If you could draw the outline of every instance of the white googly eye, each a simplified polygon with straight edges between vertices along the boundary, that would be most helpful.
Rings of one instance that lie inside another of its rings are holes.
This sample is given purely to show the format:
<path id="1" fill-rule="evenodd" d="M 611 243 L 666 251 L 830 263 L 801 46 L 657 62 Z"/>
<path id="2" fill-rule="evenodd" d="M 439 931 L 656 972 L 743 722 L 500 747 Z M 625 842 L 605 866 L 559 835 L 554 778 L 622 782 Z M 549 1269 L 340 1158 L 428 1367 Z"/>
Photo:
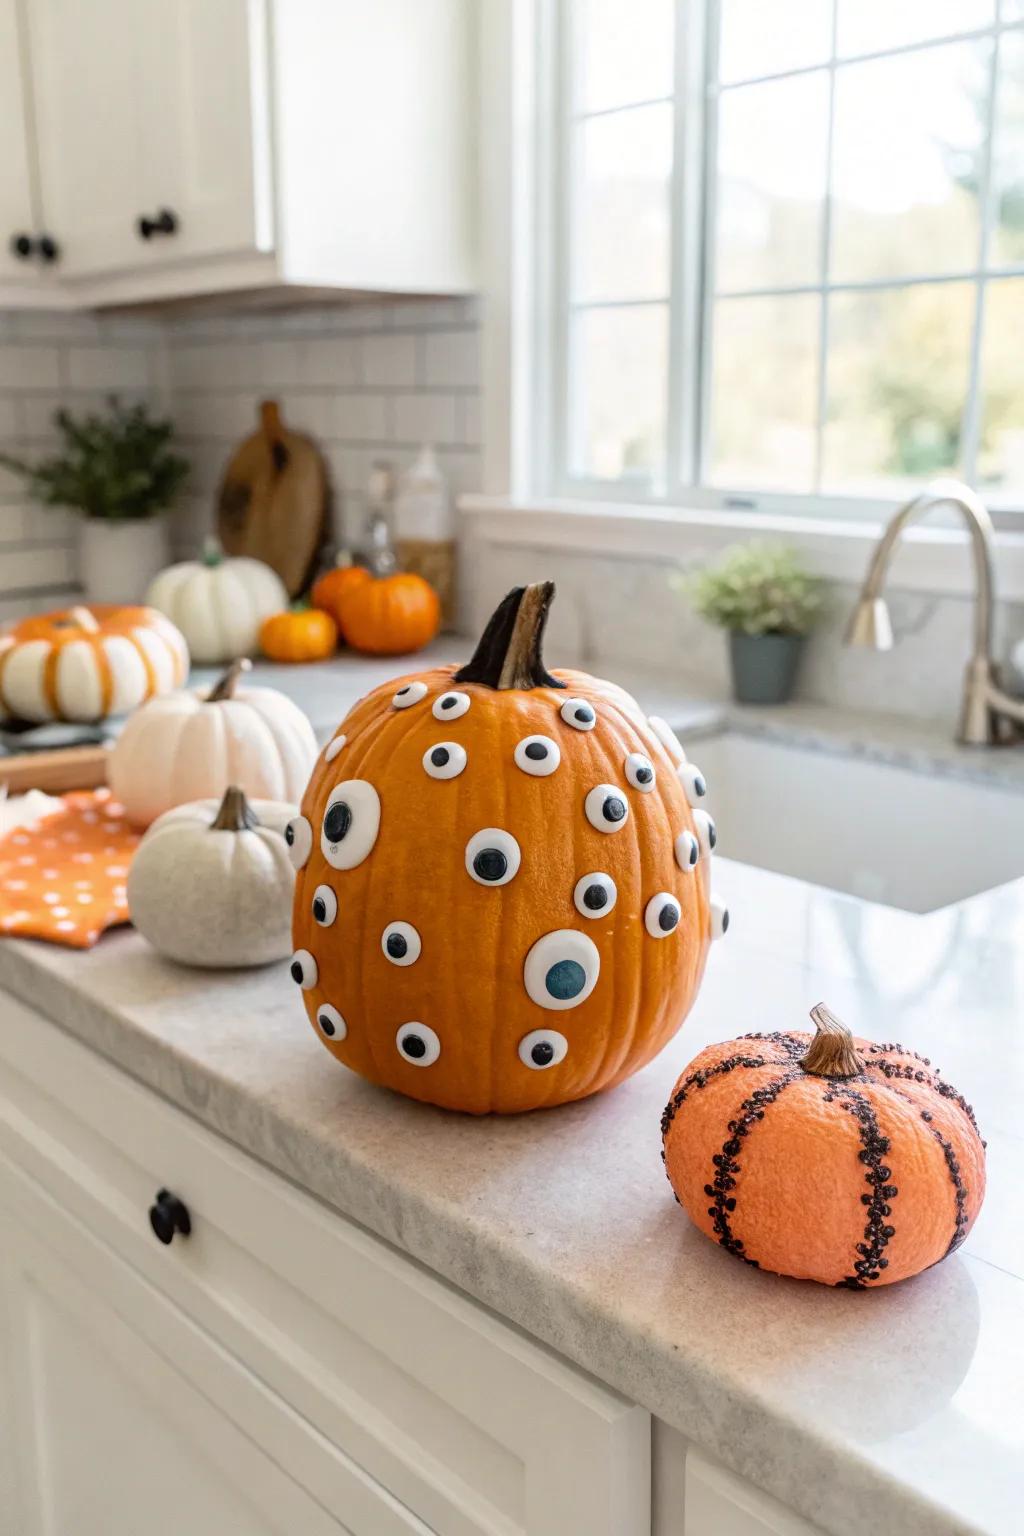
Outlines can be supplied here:
<path id="1" fill-rule="evenodd" d="M 512 835 L 502 829 L 486 828 L 473 835 L 466 845 L 465 859 L 466 869 L 473 879 L 484 885 L 497 886 L 506 884 L 514 878 L 520 866 L 521 852 L 518 843 Z"/>
<path id="2" fill-rule="evenodd" d="M 322 1034 L 332 1041 L 337 1042 L 345 1039 L 347 1035 L 347 1024 L 338 1010 L 332 1005 L 324 1003 L 316 1011 L 316 1023 Z"/>
<path id="3" fill-rule="evenodd" d="M 526 956 L 524 967 L 524 982 L 528 994 L 534 1002 L 547 1009 L 560 1011 L 576 1007 L 590 995 L 598 979 L 600 968 L 599 952 L 591 939 L 578 930 L 562 929 L 547 934 L 535 942 Z"/>
<path id="4" fill-rule="evenodd" d="M 461 745 L 453 742 L 441 742 L 427 749 L 422 758 L 422 765 L 427 774 L 433 778 L 443 780 L 452 779 L 462 773 L 467 763 L 467 753 Z"/>
<path id="5" fill-rule="evenodd" d="M 321 851 L 329 864 L 336 869 L 351 869 L 363 862 L 373 848 L 378 834 L 380 821 L 380 801 L 376 789 L 365 780 L 347 780 L 337 785 L 331 792 L 325 813 L 321 835 Z"/>
<path id="6" fill-rule="evenodd" d="M 345 745 L 347 738 L 345 734 L 341 733 L 334 738 L 327 746 L 324 752 L 324 762 L 329 763 L 333 761 Z"/>
<path id="7" fill-rule="evenodd" d="M 628 819 L 629 809 L 627 802 L 621 790 L 612 784 L 599 784 L 589 791 L 585 800 L 585 813 L 589 822 L 598 830 L 607 833 L 615 832 L 623 827 Z"/>
<path id="8" fill-rule="evenodd" d="M 724 936 L 728 930 L 730 922 L 730 915 L 728 909 L 722 902 L 713 899 L 710 904 L 711 920 L 711 934 L 713 939 L 718 939 Z"/>
<path id="9" fill-rule="evenodd" d="M 663 938 L 674 932 L 679 925 L 681 917 L 681 908 L 678 899 L 670 892 L 660 892 L 647 903 L 644 914 L 644 920 L 647 931 L 652 937 Z"/>
<path id="10" fill-rule="evenodd" d="M 406 922 L 396 920 L 387 926 L 381 935 L 381 947 L 384 954 L 391 963 L 402 967 L 412 965 L 419 958 L 421 951 L 421 939 L 416 929 Z"/>
<path id="11" fill-rule="evenodd" d="M 628 754 L 624 762 L 624 772 L 628 783 L 635 788 L 645 793 L 650 793 L 655 789 L 656 773 L 653 765 L 645 755 L 638 752 Z"/>
<path id="12" fill-rule="evenodd" d="M 694 807 L 707 793 L 707 784 L 703 774 L 695 765 L 687 763 L 679 766 L 677 774 L 686 794 L 689 804 Z"/>
<path id="13" fill-rule="evenodd" d="M 288 848 L 290 861 L 297 870 L 304 867 L 311 851 L 313 834 L 310 822 L 304 816 L 297 816 L 290 821 L 285 828 L 284 837 Z"/>
<path id="14" fill-rule="evenodd" d="M 648 724 L 657 739 L 672 760 L 677 765 L 687 762 L 687 756 L 676 734 L 661 716 L 649 716 Z"/>
<path id="15" fill-rule="evenodd" d="M 470 696 L 464 692 L 450 691 L 442 694 L 433 702 L 432 711 L 434 717 L 440 720 L 451 720 L 458 719 L 469 710 L 471 703 Z"/>
<path id="16" fill-rule="evenodd" d="M 436 1062 L 441 1052 L 441 1044 L 438 1036 L 434 1030 L 419 1022 L 411 1022 L 401 1026 L 396 1035 L 396 1044 L 400 1053 L 406 1061 L 415 1066 L 426 1067 Z"/>
<path id="17" fill-rule="evenodd" d="M 617 898 L 617 889 L 614 881 L 607 873 L 595 872 L 583 876 L 575 885 L 573 897 L 575 907 L 582 916 L 589 919 L 596 919 L 607 915 L 615 905 Z"/>
<path id="18" fill-rule="evenodd" d="M 395 693 L 392 699 L 392 708 L 397 709 L 405 709 L 420 701 L 427 693 L 427 686 L 424 682 L 417 680 L 406 685 Z"/>
<path id="19" fill-rule="evenodd" d="M 309 990 L 316 986 L 318 978 L 318 970 L 317 963 L 314 957 L 308 950 L 300 949 L 294 952 L 290 966 L 290 973 L 293 980 L 304 990 Z"/>
<path id="20" fill-rule="evenodd" d="M 715 823 L 709 814 L 700 808 L 693 812 L 693 817 L 702 853 L 707 855 L 715 848 L 717 841 L 717 832 Z"/>
<path id="21" fill-rule="evenodd" d="M 674 852 L 677 865 L 685 872 L 691 872 L 697 864 L 700 856 L 700 845 L 697 838 L 688 830 L 684 830 L 677 835 L 674 842 Z"/>
<path id="22" fill-rule="evenodd" d="M 566 1037 L 557 1031 L 540 1029 L 530 1032 L 519 1042 L 518 1051 L 519 1058 L 525 1066 L 533 1070 L 542 1070 L 560 1063 L 567 1055 L 568 1043 Z"/>
<path id="23" fill-rule="evenodd" d="M 315 921 L 322 927 L 330 927 L 337 918 L 338 904 L 336 894 L 329 885 L 321 884 L 315 890 L 312 902 L 312 911 Z"/>
<path id="24" fill-rule="evenodd" d="M 543 777 L 554 773 L 560 765 L 560 748 L 552 738 L 542 735 L 531 735 L 521 740 L 517 745 L 514 752 L 514 761 L 521 770 L 529 775 Z"/>
<path id="25" fill-rule="evenodd" d="M 596 713 L 594 707 L 585 699 L 573 697 L 568 699 L 562 704 L 559 712 L 562 720 L 574 728 L 581 731 L 588 731 L 593 730 L 596 724 Z"/>

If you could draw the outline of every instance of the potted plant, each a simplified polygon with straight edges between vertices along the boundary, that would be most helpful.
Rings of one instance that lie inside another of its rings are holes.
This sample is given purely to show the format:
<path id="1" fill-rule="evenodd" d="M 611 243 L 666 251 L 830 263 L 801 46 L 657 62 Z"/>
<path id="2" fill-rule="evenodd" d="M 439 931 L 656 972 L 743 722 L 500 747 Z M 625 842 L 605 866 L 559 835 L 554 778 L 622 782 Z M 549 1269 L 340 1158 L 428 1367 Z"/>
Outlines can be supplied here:
<path id="1" fill-rule="evenodd" d="M 152 419 L 144 405 L 125 406 L 111 396 L 106 413 L 76 418 L 63 408 L 53 418 L 62 440 L 60 451 L 34 465 L 7 454 L 0 454 L 0 463 L 25 478 L 34 497 L 45 505 L 68 507 L 82 514 L 79 536 L 79 576 L 89 602 L 136 602 L 169 558 L 165 513 L 188 475 L 188 462 L 169 448 L 174 430 L 170 421 Z"/>
<path id="2" fill-rule="evenodd" d="M 820 582 L 807 571 L 796 551 L 783 545 L 752 543 L 728 550 L 720 562 L 697 573 L 687 582 L 697 611 L 706 621 L 728 630 L 734 695 L 738 702 L 758 704 L 783 703 L 791 696 L 804 640 L 813 627 L 821 608 Z"/>

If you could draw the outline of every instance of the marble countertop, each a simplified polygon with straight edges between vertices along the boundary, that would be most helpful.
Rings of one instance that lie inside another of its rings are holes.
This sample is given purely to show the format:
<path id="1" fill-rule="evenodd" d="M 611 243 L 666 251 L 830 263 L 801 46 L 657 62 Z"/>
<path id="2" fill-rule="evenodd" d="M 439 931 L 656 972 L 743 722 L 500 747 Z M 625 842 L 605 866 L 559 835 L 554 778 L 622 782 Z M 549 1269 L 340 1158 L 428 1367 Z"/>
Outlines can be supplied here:
<path id="1" fill-rule="evenodd" d="M 1018 1106 L 1024 1098 L 1024 882 L 923 917 L 873 905 L 721 859 L 713 877 L 734 918 L 727 940 L 714 947 L 703 988 L 686 1026 L 658 1059 L 612 1094 L 520 1118 L 475 1120 L 411 1103 L 350 1076 L 314 1038 L 284 964 L 244 975 L 190 972 L 163 961 L 133 932 L 112 933 L 88 954 L 10 939 L 0 944 L 0 984 L 226 1137 L 651 1410 L 833 1536 L 869 1529 L 890 1536 L 1018 1536 L 1024 1499 L 1024 1201 L 1015 1163 L 1024 1153 Z M 660 1163 L 659 1116 L 678 1072 L 705 1043 L 755 1029 L 806 1027 L 807 1010 L 822 998 L 860 1034 L 901 1041 L 928 1054 L 973 1103 L 990 1148 L 988 1201 L 965 1247 L 937 1268 L 901 1285 L 858 1295 L 780 1279 L 744 1267 L 692 1228 L 674 1202 Z M 647 709 L 667 716 L 685 739 L 722 723 L 795 737 L 823 750 L 867 750 L 940 771 L 999 776 L 1024 786 L 1024 750 L 965 758 L 938 734 L 840 717 L 799 705 L 748 717 L 669 680 L 624 675 Z M 294 671 L 288 686 L 325 735 L 358 694 L 396 669 L 367 661 Z"/>

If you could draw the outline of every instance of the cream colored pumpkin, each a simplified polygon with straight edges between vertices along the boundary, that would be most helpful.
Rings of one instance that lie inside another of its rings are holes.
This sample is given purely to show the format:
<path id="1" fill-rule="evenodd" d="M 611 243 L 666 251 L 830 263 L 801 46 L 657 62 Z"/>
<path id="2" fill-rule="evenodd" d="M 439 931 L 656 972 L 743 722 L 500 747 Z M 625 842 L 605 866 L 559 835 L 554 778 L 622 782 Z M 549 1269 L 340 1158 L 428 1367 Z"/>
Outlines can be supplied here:
<path id="1" fill-rule="evenodd" d="M 288 606 L 288 594 L 278 574 L 265 563 L 248 557 L 226 558 L 215 541 L 209 543 L 201 560 L 177 563 L 159 574 L 150 585 L 145 601 L 173 621 L 185 636 L 194 662 L 204 664 L 229 661 L 257 649 L 260 627 L 266 618 Z"/>
<path id="2" fill-rule="evenodd" d="M 209 798 L 167 811 L 149 830 L 134 857 L 126 883 L 130 917 L 136 928 L 161 953 L 184 964 L 214 968 L 236 968 L 268 964 L 289 954 L 294 871 L 283 832 L 297 808 L 288 803 L 257 800 L 250 803 L 238 786 L 229 787 L 220 802 Z"/>
<path id="3" fill-rule="evenodd" d="M 242 660 L 234 664 L 211 692 L 181 690 L 150 702 L 129 718 L 111 754 L 108 772 L 109 784 L 133 825 L 146 827 L 169 809 L 200 799 L 221 796 L 229 784 L 238 784 L 249 796 L 281 801 L 300 801 L 317 755 L 316 739 L 307 717 L 283 693 L 267 688 L 236 689 L 238 677 L 251 664 Z"/>

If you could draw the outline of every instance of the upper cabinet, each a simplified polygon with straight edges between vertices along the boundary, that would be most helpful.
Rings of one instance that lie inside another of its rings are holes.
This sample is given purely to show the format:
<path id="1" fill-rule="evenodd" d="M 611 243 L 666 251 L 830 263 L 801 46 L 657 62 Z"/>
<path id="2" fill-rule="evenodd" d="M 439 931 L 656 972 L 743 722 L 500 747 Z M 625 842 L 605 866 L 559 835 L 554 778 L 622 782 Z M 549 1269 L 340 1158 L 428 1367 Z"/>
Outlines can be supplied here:
<path id="1" fill-rule="evenodd" d="M 24 149 L 19 168 L 16 132 L 4 140 L 16 150 L 0 171 L 0 205 L 9 238 L 27 224 L 34 243 L 46 233 L 58 252 L 41 284 L 37 252 L 15 274 L 33 268 L 32 298 L 81 305 L 126 304 L 219 292 L 294 287 L 369 292 L 462 292 L 475 284 L 473 0 L 256 0 L 56 0 L 0 0 L 0 44 L 19 37 L 0 56 L 0 120 L 18 117 Z M 12 253 L 0 273 L 5 283 L 17 258 Z"/>
<path id="2" fill-rule="evenodd" d="M 38 214 L 34 196 L 34 181 L 29 133 L 28 103 L 23 76 L 24 40 L 17 0 L 0 0 L 0 144 L 4 145 L 0 159 L 0 284 L 32 285 L 40 280 L 40 270 L 36 260 L 36 229 Z"/>

